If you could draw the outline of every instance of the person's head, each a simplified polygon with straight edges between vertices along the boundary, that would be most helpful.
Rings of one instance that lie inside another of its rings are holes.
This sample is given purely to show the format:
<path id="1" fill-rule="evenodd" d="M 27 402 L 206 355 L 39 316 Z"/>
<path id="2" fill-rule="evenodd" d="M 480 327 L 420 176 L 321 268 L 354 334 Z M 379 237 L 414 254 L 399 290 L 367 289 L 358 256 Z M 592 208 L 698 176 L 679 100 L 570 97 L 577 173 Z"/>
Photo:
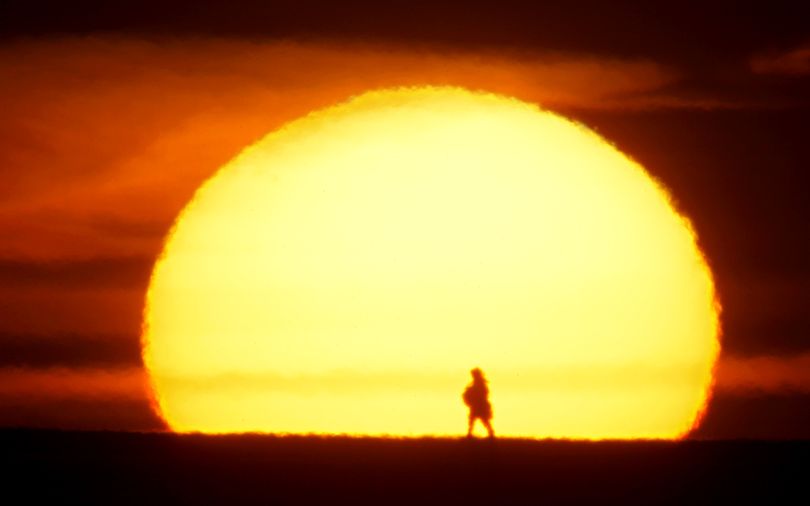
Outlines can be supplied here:
<path id="1" fill-rule="evenodd" d="M 471 374 L 474 380 L 483 380 L 483 373 L 481 369 L 476 367 L 471 370 Z"/>

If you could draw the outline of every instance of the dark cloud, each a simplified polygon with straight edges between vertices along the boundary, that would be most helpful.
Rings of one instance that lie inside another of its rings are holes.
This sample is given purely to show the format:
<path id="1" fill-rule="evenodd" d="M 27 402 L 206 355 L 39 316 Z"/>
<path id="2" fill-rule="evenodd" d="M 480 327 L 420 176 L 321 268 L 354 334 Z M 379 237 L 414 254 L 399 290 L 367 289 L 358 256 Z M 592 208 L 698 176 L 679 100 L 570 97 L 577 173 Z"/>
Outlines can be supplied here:
<path id="1" fill-rule="evenodd" d="M 785 356 L 810 351 L 810 314 L 805 310 L 807 301 L 810 296 L 810 274 L 797 267 L 790 273 L 741 276 L 733 278 L 726 276 L 722 279 L 721 292 L 723 311 L 724 349 L 733 354 L 746 356 L 765 355 L 780 355 Z M 796 238 L 796 247 L 802 247 L 802 238 Z"/>
<path id="2" fill-rule="evenodd" d="M 68 430 L 95 430 L 140 431 L 165 430 L 165 424 L 154 412 L 146 400 L 132 399 L 101 398 L 97 399 L 79 398 L 50 399 L 46 402 L 22 398 L 10 399 L 0 398 L 0 427 L 53 428 Z"/>
<path id="3" fill-rule="evenodd" d="M 194 2 L 124 1 L 120 2 L 80 1 L 67 3 L 52 1 L 6 0 L 0 13 L 0 32 L 7 36 L 85 33 L 102 31 L 135 34 L 212 35 L 245 37 L 332 38 L 438 44 L 471 48 L 486 46 L 529 47 L 630 55 L 655 55 L 666 58 L 717 63 L 718 58 L 733 55 L 746 57 L 754 51 L 778 42 L 789 43 L 807 31 L 800 1 L 762 4 L 721 1 L 695 5 L 673 0 L 658 2 L 631 1 L 607 2 L 593 0 L 573 3 L 504 1 L 495 3 L 469 2 L 431 2 L 354 0 L 339 2 L 239 0 L 235 1 L 203 0 Z"/>
<path id="4" fill-rule="evenodd" d="M 749 314 L 743 311 L 738 311 L 736 307 L 727 305 L 727 310 L 723 318 L 724 342 L 726 351 L 737 354 L 749 356 L 764 354 L 771 354 L 788 355 L 810 351 L 810 316 L 806 313 L 791 313 L 776 315 Z M 773 304 L 778 304 L 779 299 L 774 299 Z"/>
<path id="5" fill-rule="evenodd" d="M 140 339 L 138 335 L 40 335 L 0 334 L 0 367 L 31 367 L 36 368 L 59 367 L 82 367 L 103 368 L 142 367 Z"/>
<path id="6" fill-rule="evenodd" d="M 784 51 L 775 51 L 760 53 L 755 55 L 751 58 L 750 65 L 752 71 L 759 74 L 770 74 L 790 76 L 803 76 L 810 75 L 810 42 Z"/>
<path id="7" fill-rule="evenodd" d="M 107 287 L 116 288 L 139 287 L 146 288 L 155 259 L 146 257 L 121 257 L 119 258 L 99 258 L 72 260 L 32 261 L 13 259 L 0 259 L 0 283 L 6 290 L 34 286 L 41 286 L 53 288 L 72 288 Z"/>
<path id="8" fill-rule="evenodd" d="M 712 399 L 701 425 L 691 433 L 690 437 L 699 439 L 810 439 L 810 395 L 806 394 L 798 395 L 794 393 L 749 395 L 727 393 L 715 395 Z"/>
<path id="9" fill-rule="evenodd" d="M 0 367 L 0 427 L 38 427 L 89 430 L 97 429 L 114 430 L 150 430 L 163 428 L 163 424 L 153 412 L 146 371 L 141 367 L 109 367 L 105 368 L 87 367 Z"/>
<path id="10" fill-rule="evenodd" d="M 744 394 L 806 394 L 810 393 L 810 351 L 806 353 L 780 357 L 763 355 L 751 357 L 732 356 L 728 355 L 722 357 L 716 365 L 714 389 L 722 394 L 735 393 L 739 395 Z"/>

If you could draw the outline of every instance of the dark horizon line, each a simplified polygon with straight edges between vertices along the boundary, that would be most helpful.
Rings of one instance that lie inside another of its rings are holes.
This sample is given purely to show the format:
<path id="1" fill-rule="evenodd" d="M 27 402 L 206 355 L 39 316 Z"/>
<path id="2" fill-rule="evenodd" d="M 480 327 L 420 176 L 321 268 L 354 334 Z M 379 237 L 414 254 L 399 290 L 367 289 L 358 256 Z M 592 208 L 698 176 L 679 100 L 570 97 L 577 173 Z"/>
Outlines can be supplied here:
<path id="1" fill-rule="evenodd" d="M 12 435 L 60 435 L 105 436 L 120 435 L 170 437 L 193 439 L 225 439 L 254 438 L 291 441 L 298 440 L 314 441 L 318 440 L 333 441 L 426 442 L 456 442 L 485 445 L 500 442 L 544 445 L 548 444 L 597 445 L 615 445 L 658 444 L 662 445 L 732 443 L 752 444 L 763 443 L 797 443 L 810 444 L 810 436 L 789 438 L 719 437 L 689 436 L 679 439 L 645 438 L 619 439 L 539 438 L 500 436 L 490 439 L 483 437 L 467 438 L 463 431 L 457 436 L 389 436 L 354 434 L 309 434 L 262 432 L 215 433 L 191 432 L 175 432 L 169 429 L 77 429 L 16 426 L 18 427 L 0 427 L 0 440 L 4 437 Z"/>

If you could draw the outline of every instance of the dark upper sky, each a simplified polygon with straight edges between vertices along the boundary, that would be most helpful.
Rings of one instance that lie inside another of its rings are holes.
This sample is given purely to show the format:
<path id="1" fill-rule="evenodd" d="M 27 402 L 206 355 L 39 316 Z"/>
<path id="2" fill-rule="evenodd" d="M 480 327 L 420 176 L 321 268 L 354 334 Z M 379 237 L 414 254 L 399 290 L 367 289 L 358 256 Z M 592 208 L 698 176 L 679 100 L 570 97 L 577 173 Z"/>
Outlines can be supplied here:
<path id="1" fill-rule="evenodd" d="M 729 1 L 702 2 L 584 1 L 567 3 L 547 2 L 436 2 L 424 3 L 393 0 L 385 3 L 370 1 L 314 2 L 305 0 L 281 1 L 225 1 L 162 2 L 153 0 L 110 2 L 95 1 L 55 2 L 8 0 L 3 4 L 2 30 L 7 35 L 44 35 L 101 31 L 146 34 L 246 36 L 251 37 L 330 37 L 390 40 L 421 44 L 445 43 L 451 45 L 488 47 L 493 45 L 564 50 L 627 56 L 648 56 L 681 63 L 715 65 L 719 60 L 745 58 L 755 51 L 790 47 L 806 41 L 807 25 L 800 2 L 768 2 L 755 5 Z"/>
<path id="2" fill-rule="evenodd" d="M 204 1 L 190 2 L 46 2 L 7 0 L 0 5 L 0 45 L 11 46 L 29 41 L 89 35 L 160 40 L 222 38 L 240 40 L 346 41 L 426 52 L 504 51 L 519 58 L 536 54 L 583 54 L 598 58 L 647 60 L 677 69 L 681 77 L 664 89 L 672 103 L 691 102 L 690 107 L 666 106 L 599 109 L 568 104 L 556 108 L 592 127 L 638 160 L 670 189 L 679 208 L 691 217 L 714 272 L 723 305 L 724 353 L 740 356 L 794 356 L 810 353 L 810 225 L 810 152 L 807 141 L 810 130 L 810 28 L 800 2 L 746 4 L 738 2 L 549 2 L 526 6 L 523 2 L 459 3 L 408 2 Z M 43 262 L 0 251 L 0 282 L 3 286 L 121 284 L 143 290 L 153 257 L 124 257 Z M 61 343 L 48 348 L 43 338 L 26 340 L 24 331 L 0 329 L 0 353 L 17 358 L 0 360 L 0 366 L 12 363 L 53 366 L 63 357 L 66 366 L 120 361 L 137 365 L 137 327 L 124 345 L 94 345 L 98 336 L 78 337 L 74 347 Z M 734 425 L 739 412 L 784 410 L 779 421 L 765 420 L 749 432 L 759 435 L 810 435 L 807 395 L 794 392 L 740 404 L 738 397 L 723 399 L 704 432 L 710 435 L 747 435 Z M 15 174 L 0 172 L 0 177 L 16 178 Z"/>

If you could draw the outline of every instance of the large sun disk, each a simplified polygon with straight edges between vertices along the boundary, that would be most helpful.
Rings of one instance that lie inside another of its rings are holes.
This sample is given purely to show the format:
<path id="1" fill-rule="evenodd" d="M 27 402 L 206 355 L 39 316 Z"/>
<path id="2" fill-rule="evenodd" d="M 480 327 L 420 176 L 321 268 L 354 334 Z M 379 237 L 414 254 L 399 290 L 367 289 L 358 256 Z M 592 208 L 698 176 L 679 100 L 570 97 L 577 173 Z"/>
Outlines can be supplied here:
<path id="1" fill-rule="evenodd" d="M 559 116 L 513 99 L 451 88 L 423 88 L 373 92 L 294 122 L 251 146 L 204 184 L 179 217 L 152 275 L 145 314 L 144 355 L 162 415 L 176 431 L 382 434 L 411 436 L 456 434 L 464 428 L 464 412 L 459 396 L 471 366 L 483 367 L 490 379 L 498 434 L 527 437 L 621 438 L 674 438 L 689 430 L 705 403 L 717 352 L 717 318 L 713 282 L 688 221 L 674 210 L 665 191 L 637 164 L 589 130 Z"/>

